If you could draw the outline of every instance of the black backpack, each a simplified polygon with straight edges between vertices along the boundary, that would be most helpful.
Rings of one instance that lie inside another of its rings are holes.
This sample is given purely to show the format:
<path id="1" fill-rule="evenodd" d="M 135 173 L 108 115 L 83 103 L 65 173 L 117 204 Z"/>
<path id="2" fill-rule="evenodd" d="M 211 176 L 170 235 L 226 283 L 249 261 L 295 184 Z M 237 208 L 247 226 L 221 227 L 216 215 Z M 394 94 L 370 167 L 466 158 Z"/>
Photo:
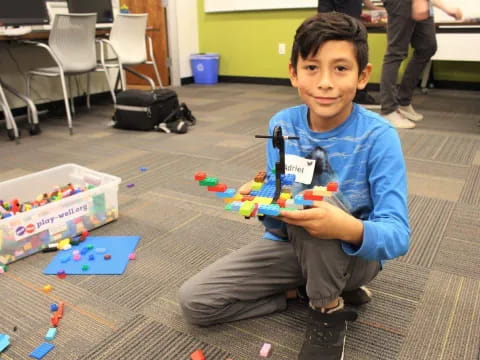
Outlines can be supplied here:
<path id="1" fill-rule="evenodd" d="M 185 104 L 179 105 L 178 97 L 175 91 L 170 89 L 158 89 L 151 91 L 131 89 L 120 92 L 117 96 L 117 100 L 115 106 L 114 123 L 114 127 L 122 129 L 133 130 L 141 130 L 145 131 L 152 130 L 161 130 L 166 132 L 185 133 L 188 129 L 188 125 L 193 125 L 196 121 L 191 112 Z M 185 117 L 185 125 L 181 122 Z"/>

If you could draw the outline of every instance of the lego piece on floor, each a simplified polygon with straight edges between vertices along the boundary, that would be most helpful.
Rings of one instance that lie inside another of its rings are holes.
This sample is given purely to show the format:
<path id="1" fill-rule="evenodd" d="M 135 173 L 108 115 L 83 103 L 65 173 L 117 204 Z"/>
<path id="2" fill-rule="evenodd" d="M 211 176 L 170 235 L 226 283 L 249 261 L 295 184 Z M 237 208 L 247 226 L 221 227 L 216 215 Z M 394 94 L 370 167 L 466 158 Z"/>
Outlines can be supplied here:
<path id="1" fill-rule="evenodd" d="M 56 303 L 52 303 L 50 306 L 50 311 L 54 312 L 58 310 L 58 305 Z"/>
<path id="2" fill-rule="evenodd" d="M 57 332 L 57 328 L 55 327 L 51 328 L 50 327 L 45 336 L 45 340 L 50 341 L 52 341 L 55 337 Z"/>
<path id="3" fill-rule="evenodd" d="M 57 313 L 59 319 L 61 319 L 63 317 L 64 305 L 65 305 L 64 301 L 60 301 Z"/>
<path id="4" fill-rule="evenodd" d="M 9 335 L 4 334 L 0 334 L 0 353 L 9 346 L 10 342 L 10 338 Z"/>
<path id="5" fill-rule="evenodd" d="M 44 286 L 42 290 L 43 290 L 43 292 L 47 293 L 51 291 L 52 289 L 51 285 L 48 285 L 48 284 Z"/>
<path id="6" fill-rule="evenodd" d="M 207 177 L 207 173 L 205 172 L 197 172 L 196 174 L 195 172 L 194 179 L 197 181 L 199 181 L 203 180 Z"/>
<path id="7" fill-rule="evenodd" d="M 271 356 L 272 352 L 272 345 L 268 343 L 264 343 L 260 351 L 260 357 L 263 358 L 267 358 Z"/>
<path id="8" fill-rule="evenodd" d="M 134 253 L 132 253 L 128 255 L 128 259 L 131 260 L 135 260 L 136 258 L 136 254 Z"/>
<path id="9" fill-rule="evenodd" d="M 194 352 L 194 353 L 191 354 L 191 360 L 206 360 L 206 359 L 201 349 L 199 349 Z"/>
<path id="10" fill-rule="evenodd" d="M 43 358 L 46 354 L 52 350 L 55 346 L 49 343 L 44 342 L 30 353 L 29 356 L 31 357 L 39 360 Z"/>

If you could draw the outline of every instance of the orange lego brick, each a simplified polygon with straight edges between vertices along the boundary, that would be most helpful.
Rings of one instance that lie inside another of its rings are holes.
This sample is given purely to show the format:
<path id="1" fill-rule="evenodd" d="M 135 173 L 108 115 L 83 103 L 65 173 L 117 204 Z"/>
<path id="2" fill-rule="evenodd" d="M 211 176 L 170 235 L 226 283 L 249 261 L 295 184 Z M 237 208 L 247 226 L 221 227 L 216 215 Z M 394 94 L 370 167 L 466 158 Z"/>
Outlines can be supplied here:
<path id="1" fill-rule="evenodd" d="M 191 355 L 191 360 L 206 360 L 206 359 L 202 351 L 203 350 L 198 349 L 193 353 Z"/>
<path id="2" fill-rule="evenodd" d="M 286 207 L 286 203 L 287 199 L 279 199 L 275 202 L 282 208 L 285 208 Z"/>
<path id="3" fill-rule="evenodd" d="M 264 182 L 264 181 L 266 177 L 266 172 L 264 171 L 259 171 L 256 175 L 254 179 L 255 182 Z"/>
<path id="4" fill-rule="evenodd" d="M 205 172 L 197 172 L 196 174 L 195 172 L 194 179 L 197 181 L 199 181 L 203 180 L 207 177 L 207 173 Z"/>

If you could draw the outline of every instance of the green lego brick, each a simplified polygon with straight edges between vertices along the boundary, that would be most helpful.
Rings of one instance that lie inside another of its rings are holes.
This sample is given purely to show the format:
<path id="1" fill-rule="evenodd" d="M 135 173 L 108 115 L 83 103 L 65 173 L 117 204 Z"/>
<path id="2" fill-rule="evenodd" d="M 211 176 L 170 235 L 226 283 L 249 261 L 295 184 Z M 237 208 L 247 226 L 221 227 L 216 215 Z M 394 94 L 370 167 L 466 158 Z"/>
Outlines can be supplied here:
<path id="1" fill-rule="evenodd" d="M 202 179 L 199 183 L 200 186 L 214 186 L 218 184 L 218 178 L 212 177 L 208 177 L 203 180 Z"/>

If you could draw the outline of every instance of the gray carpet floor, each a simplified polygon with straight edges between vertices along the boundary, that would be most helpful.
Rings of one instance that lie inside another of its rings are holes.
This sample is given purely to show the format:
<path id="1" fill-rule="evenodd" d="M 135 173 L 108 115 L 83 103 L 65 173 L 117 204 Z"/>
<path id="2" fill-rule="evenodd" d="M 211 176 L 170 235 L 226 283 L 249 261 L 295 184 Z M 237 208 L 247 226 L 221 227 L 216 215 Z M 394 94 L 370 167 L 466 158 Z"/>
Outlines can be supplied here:
<path id="1" fill-rule="evenodd" d="M 185 135 L 115 130 L 108 126 L 113 107 L 109 104 L 96 104 L 90 113 L 80 107 L 74 121 L 75 135 L 68 136 L 66 120 L 62 116 L 45 118 L 41 124 L 43 132 L 37 137 L 23 136 L 20 145 L 8 141 L 4 130 L 0 131 L 0 182 L 64 163 L 75 163 L 123 178 L 118 193 L 120 216 L 118 220 L 93 231 L 91 235 L 141 235 L 136 258 L 121 276 L 68 276 L 63 280 L 41 274 L 54 255 L 39 253 L 11 264 L 7 273 L 0 276 L 0 332 L 11 335 L 11 345 L 0 357 L 5 360 L 27 359 L 30 352 L 42 342 L 49 325 L 49 303 L 61 300 L 66 302 L 65 313 L 53 344 L 57 347 L 44 359 L 116 360 L 120 359 L 187 360 L 192 352 L 201 347 L 209 360 L 255 360 L 264 341 L 273 344 L 273 359 L 295 360 L 303 339 L 306 307 L 293 300 L 286 311 L 263 317 L 206 328 L 188 326 L 182 318 L 177 300 L 177 291 L 185 280 L 215 260 L 260 237 L 263 231 L 259 223 L 224 211 L 221 202 L 198 186 L 192 175 L 201 169 L 236 188 L 265 167 L 264 141 L 252 136 L 265 133 L 269 118 L 281 108 L 299 103 L 296 90 L 285 86 L 220 84 L 212 86 L 189 85 L 177 89 L 181 100 L 187 102 L 199 123 Z M 348 328 L 345 359 L 412 360 L 475 360 L 479 357 L 480 337 L 480 126 L 480 92 L 434 90 L 425 95 L 418 94 L 413 105 L 426 116 L 416 129 L 399 131 L 408 168 L 410 217 L 413 233 L 407 256 L 391 261 L 371 284 L 374 295 L 373 302 L 359 309 L 360 318 Z M 54 287 L 51 293 L 45 294 L 40 290 L 48 282 Z"/>

